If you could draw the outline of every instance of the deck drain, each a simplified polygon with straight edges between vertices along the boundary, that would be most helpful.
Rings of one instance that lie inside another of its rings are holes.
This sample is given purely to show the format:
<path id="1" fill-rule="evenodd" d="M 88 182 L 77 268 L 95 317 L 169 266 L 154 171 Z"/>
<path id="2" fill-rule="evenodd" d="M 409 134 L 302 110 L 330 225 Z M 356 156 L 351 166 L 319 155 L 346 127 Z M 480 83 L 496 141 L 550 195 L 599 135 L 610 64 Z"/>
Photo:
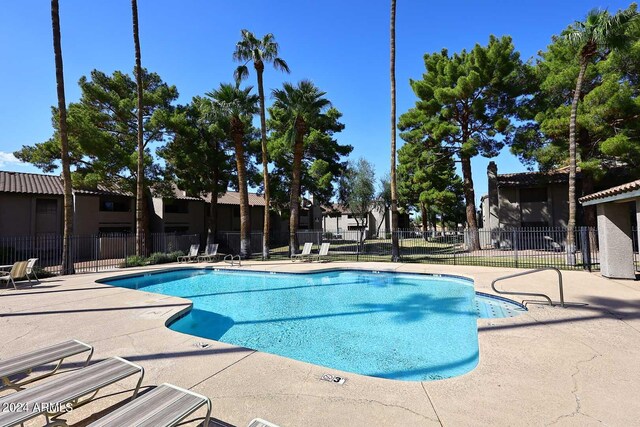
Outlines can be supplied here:
<path id="1" fill-rule="evenodd" d="M 320 377 L 321 380 L 330 382 L 342 385 L 346 382 L 346 378 L 338 376 L 335 376 L 331 374 L 323 374 L 321 378 Z"/>
<path id="2" fill-rule="evenodd" d="M 198 342 L 193 345 L 198 348 L 205 349 L 209 347 L 210 345 L 209 343 L 203 342 Z"/>

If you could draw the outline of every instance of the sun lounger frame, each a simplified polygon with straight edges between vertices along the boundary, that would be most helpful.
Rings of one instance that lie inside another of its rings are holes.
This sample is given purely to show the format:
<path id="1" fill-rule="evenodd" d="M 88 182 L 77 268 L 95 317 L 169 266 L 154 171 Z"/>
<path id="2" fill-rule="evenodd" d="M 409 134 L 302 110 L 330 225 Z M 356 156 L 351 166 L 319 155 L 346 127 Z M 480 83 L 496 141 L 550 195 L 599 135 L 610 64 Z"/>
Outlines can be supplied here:
<path id="1" fill-rule="evenodd" d="M 65 359 L 88 351 L 89 353 L 84 365 L 87 366 L 91 360 L 94 350 L 93 346 L 74 339 L 13 357 L 8 359 L 0 360 L 0 377 L 2 381 L 2 388 L 9 388 L 18 391 L 22 389 L 24 385 L 52 375 L 56 373 Z M 19 382 L 15 381 L 10 378 L 19 374 L 31 374 L 32 370 L 38 367 L 43 366 L 56 361 L 58 361 L 54 369 L 41 375 L 34 377 L 28 377 Z"/>

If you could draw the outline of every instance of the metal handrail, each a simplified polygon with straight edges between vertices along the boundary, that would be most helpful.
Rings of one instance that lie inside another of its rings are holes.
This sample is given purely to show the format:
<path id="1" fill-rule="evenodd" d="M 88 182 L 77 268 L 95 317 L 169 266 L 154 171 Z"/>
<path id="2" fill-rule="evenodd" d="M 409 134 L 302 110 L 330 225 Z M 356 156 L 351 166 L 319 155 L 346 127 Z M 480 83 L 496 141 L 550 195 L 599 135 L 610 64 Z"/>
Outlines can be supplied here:
<path id="1" fill-rule="evenodd" d="M 231 266 L 234 266 L 234 261 L 237 257 L 238 262 L 238 266 L 241 266 L 241 259 L 240 255 L 237 255 L 229 254 L 224 257 L 224 262 L 229 263 L 229 259 L 230 261 Z"/>
<path id="2" fill-rule="evenodd" d="M 563 289 L 563 282 L 562 275 L 561 271 L 557 268 L 553 267 L 545 267 L 543 268 L 536 269 L 510 275 L 499 277 L 492 281 L 491 286 L 494 291 L 499 294 L 520 295 L 534 296 L 546 298 L 551 306 L 555 306 L 554 305 L 550 297 L 544 294 L 523 292 L 503 291 L 496 289 L 495 284 L 500 281 L 517 277 L 531 274 L 548 270 L 553 270 L 557 272 L 559 281 L 559 286 L 560 302 L 562 307 L 565 308 Z"/>

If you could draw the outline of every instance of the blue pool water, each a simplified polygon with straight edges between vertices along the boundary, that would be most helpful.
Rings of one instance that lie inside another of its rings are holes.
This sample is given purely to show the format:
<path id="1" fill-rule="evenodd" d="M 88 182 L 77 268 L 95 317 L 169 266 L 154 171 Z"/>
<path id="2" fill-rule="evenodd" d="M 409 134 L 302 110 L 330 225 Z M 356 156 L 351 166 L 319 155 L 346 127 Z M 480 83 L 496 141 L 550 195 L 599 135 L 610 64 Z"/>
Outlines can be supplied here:
<path id="1" fill-rule="evenodd" d="M 186 269 L 105 281 L 111 285 L 186 298 L 193 302 L 192 310 L 168 326 L 173 330 L 337 369 L 372 376 L 403 380 L 428 380 L 446 378 L 466 373 L 477 365 L 479 356 L 476 321 L 478 317 L 499 317 L 506 314 L 507 309 L 517 311 L 518 307 L 511 304 L 476 295 L 472 282 L 461 278 L 354 271 L 335 271 L 307 274 L 275 274 L 240 271 Z"/>

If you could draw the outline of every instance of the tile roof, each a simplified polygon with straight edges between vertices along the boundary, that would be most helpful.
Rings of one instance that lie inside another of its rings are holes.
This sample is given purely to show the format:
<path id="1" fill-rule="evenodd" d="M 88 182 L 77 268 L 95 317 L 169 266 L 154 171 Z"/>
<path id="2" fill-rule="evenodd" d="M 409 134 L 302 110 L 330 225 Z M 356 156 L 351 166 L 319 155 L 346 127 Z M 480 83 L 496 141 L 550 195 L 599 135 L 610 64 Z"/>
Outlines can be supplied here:
<path id="1" fill-rule="evenodd" d="M 28 194 L 55 195 L 60 196 L 64 195 L 61 177 L 56 175 L 48 175 L 16 172 L 0 171 L 0 192 L 4 192 Z M 75 194 L 98 195 L 119 195 L 133 197 L 132 193 L 99 184 L 96 189 L 74 189 Z M 228 191 L 218 198 L 218 203 L 224 205 L 240 205 L 239 192 Z M 173 185 L 173 194 L 176 199 L 194 200 L 196 201 L 203 200 L 209 202 L 211 197 L 209 193 L 202 198 L 189 196 L 183 191 Z M 264 196 L 249 192 L 249 206 L 265 206 Z"/>
<path id="2" fill-rule="evenodd" d="M 239 193 L 234 191 L 227 191 L 218 198 L 218 204 L 227 205 L 240 205 L 240 200 Z M 248 197 L 250 206 L 265 206 L 264 196 L 249 192 Z M 207 202 L 211 202 L 211 194 L 209 193 L 202 198 Z"/>
<path id="3" fill-rule="evenodd" d="M 63 196 L 64 192 L 61 176 L 16 172 L 0 171 L 0 192 L 27 194 L 34 194 Z M 102 195 L 120 195 L 133 197 L 132 193 L 123 191 L 99 184 L 96 189 L 74 189 L 75 194 Z"/>
<path id="4" fill-rule="evenodd" d="M 51 195 L 63 195 L 63 188 L 60 176 L 14 172 L 0 171 L 0 192 L 19 193 Z"/>
<path id="5" fill-rule="evenodd" d="M 579 199 L 580 202 L 585 202 L 593 200 L 601 199 L 613 196 L 619 195 L 637 190 L 640 190 L 640 180 L 630 182 L 614 187 L 601 191 L 584 196 Z"/>
<path id="6" fill-rule="evenodd" d="M 506 174 L 498 174 L 497 178 L 498 186 L 505 187 L 524 186 L 522 187 L 549 184 L 563 183 L 568 182 L 568 172 L 564 168 L 562 169 L 548 172 L 526 172 Z M 579 177 L 580 173 L 578 172 L 577 176 Z"/>

